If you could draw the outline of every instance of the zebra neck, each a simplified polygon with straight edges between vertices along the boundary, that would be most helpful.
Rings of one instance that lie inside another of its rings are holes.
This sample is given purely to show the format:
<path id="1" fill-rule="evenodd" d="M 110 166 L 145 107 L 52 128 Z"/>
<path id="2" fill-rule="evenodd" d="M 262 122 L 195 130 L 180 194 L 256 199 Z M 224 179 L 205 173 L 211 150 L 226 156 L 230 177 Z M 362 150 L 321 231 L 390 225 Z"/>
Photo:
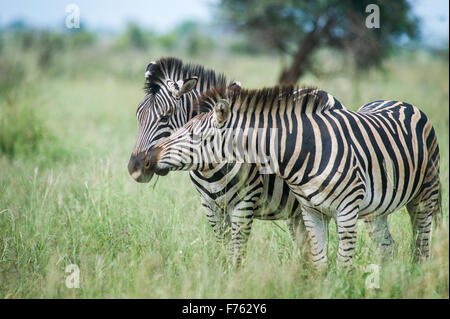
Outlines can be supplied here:
<path id="1" fill-rule="evenodd" d="M 206 108 L 199 109 L 196 105 L 196 101 L 200 95 L 205 92 L 201 92 L 196 89 L 189 94 L 189 95 L 186 99 L 184 105 L 183 104 L 184 112 L 186 115 L 186 122 L 193 118 L 194 117 L 202 113 L 211 111 L 211 108 L 206 109 Z"/>

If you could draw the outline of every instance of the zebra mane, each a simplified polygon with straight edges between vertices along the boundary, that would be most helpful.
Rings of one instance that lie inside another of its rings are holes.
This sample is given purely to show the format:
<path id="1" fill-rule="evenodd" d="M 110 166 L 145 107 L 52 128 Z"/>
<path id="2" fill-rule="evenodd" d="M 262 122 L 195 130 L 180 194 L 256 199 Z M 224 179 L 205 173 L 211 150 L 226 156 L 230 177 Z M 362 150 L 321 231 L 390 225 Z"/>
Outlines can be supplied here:
<path id="1" fill-rule="evenodd" d="M 245 89 L 237 90 L 228 90 L 225 86 L 213 87 L 198 98 L 196 108 L 200 110 L 211 110 L 215 103 L 222 99 L 227 99 L 232 103 L 239 104 L 235 107 L 239 109 L 247 110 L 250 103 L 254 108 L 259 102 L 278 101 L 286 103 L 295 103 L 295 106 L 301 108 L 301 112 L 306 113 L 316 113 L 334 109 L 343 109 L 344 107 L 338 100 L 326 92 L 314 87 L 296 87 L 293 85 L 277 86 L 269 88 L 257 89 L 249 90 Z"/>
<path id="2" fill-rule="evenodd" d="M 150 64 L 146 71 L 149 71 L 149 75 L 146 79 L 144 89 L 146 93 L 156 93 L 165 82 L 166 79 L 170 79 L 174 81 L 183 80 L 187 78 L 195 76 L 198 77 L 197 89 L 201 92 L 215 86 L 222 86 L 226 85 L 226 79 L 223 73 L 217 73 L 211 69 L 205 69 L 202 65 L 189 63 L 185 65 L 180 59 L 173 57 L 169 57 L 165 58 L 162 58 L 155 62 Z"/>

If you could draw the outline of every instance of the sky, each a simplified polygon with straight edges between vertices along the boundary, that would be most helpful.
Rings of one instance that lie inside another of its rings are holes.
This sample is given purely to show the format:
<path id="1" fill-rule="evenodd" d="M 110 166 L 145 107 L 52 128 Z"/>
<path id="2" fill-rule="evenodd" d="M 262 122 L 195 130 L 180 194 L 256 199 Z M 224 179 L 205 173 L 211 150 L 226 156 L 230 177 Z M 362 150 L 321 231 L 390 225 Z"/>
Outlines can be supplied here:
<path id="1" fill-rule="evenodd" d="M 161 32 L 168 31 L 178 23 L 187 19 L 197 21 L 207 22 L 211 21 L 212 9 L 217 0 L 167 0 L 163 1 L 147 0 L 133 0 L 129 1 L 111 0 L 70 0 L 66 1 L 48 0 L 33 1 L 29 0 L 0 0 L 0 26 L 6 25 L 12 21 L 22 19 L 33 26 L 46 27 L 62 26 L 66 16 L 66 6 L 73 3 L 79 7 L 81 23 L 92 29 L 106 30 L 110 29 L 116 31 L 121 29 L 128 21 L 132 21 L 142 26 L 154 29 Z"/>
<path id="2" fill-rule="evenodd" d="M 208 23 L 214 21 L 214 8 L 219 0 L 165 0 L 161 1 L 149 0 L 134 0 L 130 1 L 110 0 L 98 0 L 94 1 L 84 0 L 61 1 L 55 0 L 42 0 L 38 1 L 28 0 L 0 0 L 0 27 L 4 27 L 10 23 L 21 19 L 32 26 L 39 27 L 62 28 L 66 15 L 66 6 L 72 3 L 76 4 L 80 11 L 80 23 L 90 29 L 109 31 L 120 31 L 127 22 L 132 21 L 144 27 L 153 29 L 158 32 L 167 32 L 182 21 L 190 20 Z M 431 45 L 448 41 L 449 33 L 449 0 L 410 0 L 413 6 L 413 11 L 422 21 L 421 30 L 424 41 Z"/>

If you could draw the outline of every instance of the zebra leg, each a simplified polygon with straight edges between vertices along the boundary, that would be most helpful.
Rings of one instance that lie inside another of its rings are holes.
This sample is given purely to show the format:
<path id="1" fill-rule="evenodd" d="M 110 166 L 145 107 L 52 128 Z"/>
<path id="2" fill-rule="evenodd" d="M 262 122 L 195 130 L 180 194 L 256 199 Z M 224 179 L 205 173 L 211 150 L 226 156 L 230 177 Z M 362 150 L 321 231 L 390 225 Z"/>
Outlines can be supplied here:
<path id="1" fill-rule="evenodd" d="M 413 231 L 414 247 L 414 261 L 420 260 L 421 261 L 427 259 L 429 256 L 429 252 L 430 244 L 429 244 L 431 229 L 432 214 L 429 210 L 425 209 L 424 205 L 420 202 L 416 204 L 414 203 L 409 203 L 407 206 L 408 213 L 409 213 Z"/>
<path id="2" fill-rule="evenodd" d="M 441 203 L 441 187 L 439 175 L 439 154 L 436 155 L 437 149 L 437 141 L 434 150 L 429 154 L 434 154 L 429 160 L 421 190 L 411 202 L 407 204 L 407 208 L 412 224 L 413 232 L 413 236 L 415 243 L 415 247 L 414 260 L 423 260 L 429 258 L 431 228 L 432 224 L 432 219 L 434 219 L 435 225 L 436 227 L 440 220 L 442 212 Z"/>
<path id="3" fill-rule="evenodd" d="M 393 251 L 393 247 L 394 241 L 389 230 L 388 225 L 388 216 L 387 215 L 378 217 L 373 220 L 366 219 L 364 220 L 369 236 L 375 243 L 378 251 L 381 255 L 383 259 L 387 258 L 392 257 Z"/>
<path id="4" fill-rule="evenodd" d="M 230 218 L 223 209 L 219 209 L 213 210 L 207 203 L 202 204 L 205 209 L 207 218 L 215 234 L 216 240 L 219 244 L 226 246 L 230 244 L 231 238 L 231 227 Z"/>
<path id="5" fill-rule="evenodd" d="M 411 220 L 413 231 L 413 236 L 415 243 L 414 261 L 418 260 L 423 261 L 429 257 L 431 227 L 433 214 L 438 214 L 440 209 L 439 204 L 438 195 L 434 196 L 432 195 L 425 200 L 414 201 L 407 204 L 407 209 Z"/>
<path id="6" fill-rule="evenodd" d="M 327 252 L 328 230 L 329 217 L 318 212 L 311 210 L 302 209 L 302 214 L 308 237 L 308 241 L 310 246 L 310 250 L 311 258 L 313 262 L 316 267 L 321 268 L 326 267 L 328 258 Z"/>
<path id="7" fill-rule="evenodd" d="M 232 260 L 235 265 L 240 266 L 245 255 L 247 242 L 250 234 L 253 220 L 253 207 L 247 207 L 245 202 L 240 202 L 233 210 L 231 214 L 231 230 L 232 228 L 231 237 L 232 241 L 231 246 L 231 254 Z"/>
<path id="8" fill-rule="evenodd" d="M 338 239 L 338 263 L 343 266 L 347 267 L 351 265 L 354 252 L 356 244 L 357 233 L 358 207 L 353 206 L 349 207 L 347 206 L 344 210 L 339 212 L 337 215 L 336 220 Z"/>
<path id="9" fill-rule="evenodd" d="M 291 236 L 294 243 L 295 249 L 300 252 L 303 251 L 304 245 L 304 244 L 307 240 L 307 233 L 305 225 L 302 217 L 300 212 L 300 214 L 294 217 L 287 219 L 287 225 Z"/>

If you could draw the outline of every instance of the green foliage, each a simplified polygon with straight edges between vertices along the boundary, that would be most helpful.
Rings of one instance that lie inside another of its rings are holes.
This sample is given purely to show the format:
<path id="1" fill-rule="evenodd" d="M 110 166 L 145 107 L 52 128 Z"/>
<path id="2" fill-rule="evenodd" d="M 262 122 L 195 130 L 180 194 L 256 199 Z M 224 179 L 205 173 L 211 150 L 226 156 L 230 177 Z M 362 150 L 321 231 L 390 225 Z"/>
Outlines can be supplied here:
<path id="1" fill-rule="evenodd" d="M 281 75 L 280 82 L 295 82 L 310 65 L 310 58 L 315 50 L 325 46 L 331 47 L 350 53 L 356 64 L 361 70 L 379 64 L 382 60 L 397 44 L 402 37 L 413 38 L 418 37 L 418 20 L 412 15 L 411 4 L 407 0 L 395 1 L 384 0 L 344 1 L 316 1 L 294 0 L 290 1 L 254 0 L 222 0 L 220 4 L 221 17 L 236 29 L 246 33 L 248 37 L 248 41 L 262 44 L 261 48 L 268 52 L 275 51 L 296 57 L 288 73 Z M 366 6 L 373 3 L 378 4 L 380 10 L 381 28 L 366 28 L 365 21 L 367 15 Z"/>
<path id="2" fill-rule="evenodd" d="M 39 52 L 38 59 L 38 64 L 41 70 L 47 70 L 50 66 L 55 55 L 56 54 L 64 49 L 65 45 L 64 36 L 60 34 L 48 32 L 44 32 L 40 34 Z"/>
<path id="3" fill-rule="evenodd" d="M 14 50 L 6 52 L 0 61 L 0 157 L 4 156 L 11 160 L 32 157 L 36 163 L 53 161 L 63 159 L 68 153 L 66 149 L 48 128 L 41 107 L 41 94 L 36 94 L 35 90 L 36 86 L 36 70 L 29 64 L 25 56 L 20 57 L 14 56 L 18 53 Z M 35 60 L 39 59 L 39 53 L 33 53 Z M 38 75 L 41 77 L 46 73 L 42 73 Z"/>
<path id="4" fill-rule="evenodd" d="M 147 48 L 151 42 L 153 37 L 153 33 L 145 33 L 137 24 L 133 23 L 128 23 L 123 33 L 117 38 L 116 43 L 116 47 L 121 49 L 132 48 L 143 50 Z"/>
<path id="5" fill-rule="evenodd" d="M 89 32 L 82 29 L 74 29 L 78 31 L 69 33 L 68 40 L 68 44 L 69 48 L 74 49 L 78 49 L 88 47 L 94 44 L 96 37 L 94 33 Z"/>
<path id="6" fill-rule="evenodd" d="M 4 154 L 11 158 L 18 155 L 30 155 L 37 151 L 40 142 L 43 140 L 47 133 L 42 120 L 36 115 L 35 111 L 29 103 L 32 101 L 28 101 L 25 103 L 14 103 L 0 102 L 0 154 Z"/>
<path id="7" fill-rule="evenodd" d="M 160 37 L 160 43 L 162 47 L 169 50 L 173 50 L 175 47 L 187 52 L 190 56 L 196 56 L 205 53 L 210 53 L 215 47 L 217 43 L 212 39 L 210 34 L 208 34 L 208 28 L 194 21 L 185 21 L 174 28 L 174 30 Z"/>
<path id="8" fill-rule="evenodd" d="M 211 38 L 195 33 L 190 33 L 187 39 L 187 52 L 192 55 L 198 55 L 204 52 L 208 52 L 208 51 L 213 49 L 214 47 L 214 42 Z"/>
<path id="9" fill-rule="evenodd" d="M 170 32 L 158 37 L 158 41 L 159 43 L 164 49 L 169 50 L 173 50 L 176 46 L 178 42 L 179 38 L 177 33 L 173 32 Z"/>
<path id="10" fill-rule="evenodd" d="M 181 38 L 185 37 L 191 34 L 198 34 L 201 30 L 202 26 L 198 23 L 194 21 L 189 21 L 189 20 L 181 23 L 174 28 L 174 32 L 178 34 Z"/>
<path id="11" fill-rule="evenodd" d="M 24 81 L 24 67 L 20 64 L 14 64 L 4 60 L 0 62 L 0 154 L 4 154 L 11 158 L 19 154 L 28 155 L 35 151 L 38 145 L 45 135 L 45 129 L 41 119 L 37 117 L 33 108 L 30 100 L 24 100 L 22 96 L 18 96 L 17 87 Z"/>
<path id="12" fill-rule="evenodd" d="M 373 69 L 360 78 L 354 78 L 346 63 L 335 63 L 335 56 L 327 53 L 317 56 L 317 65 L 326 65 L 328 73 L 322 76 L 307 73 L 302 84 L 318 86 L 328 91 L 351 109 L 377 99 L 397 99 L 416 104 L 429 116 L 436 130 L 440 146 L 444 217 L 441 226 L 432 234 L 432 258 L 423 264 L 411 263 L 411 229 L 407 215 L 402 209 L 389 217 L 389 226 L 396 242 L 396 253 L 392 261 L 382 263 L 375 257 L 373 245 L 362 223 L 359 228 L 355 265 L 349 274 L 336 268 L 337 243 L 334 225 L 330 225 L 330 266 L 327 273 L 314 272 L 306 261 L 296 254 L 284 222 L 276 222 L 282 229 L 268 221 L 255 221 L 249 243 L 247 260 L 240 270 L 228 267 L 223 249 L 215 243 L 213 232 L 207 222 L 196 191 L 186 172 L 171 173 L 159 179 L 155 186 L 138 184 L 130 178 L 126 166 L 137 134 L 136 109 L 142 98 L 143 71 L 149 60 L 170 54 L 153 46 L 148 50 L 97 50 L 96 46 L 63 51 L 60 59 L 68 61 L 54 73 L 36 71 L 38 50 L 12 50 L 9 44 L 4 48 L 0 61 L 0 133 L 5 125 L 10 129 L 16 124 L 25 130 L 35 122 L 44 126 L 38 143 L 37 150 L 11 156 L 0 153 L 0 298 L 124 298 L 129 297 L 178 298 L 449 298 L 449 230 L 448 225 L 449 199 L 449 139 L 448 60 L 421 52 L 387 59 L 383 70 Z M 245 87 L 253 88 L 274 85 L 281 67 L 272 56 L 230 54 L 225 51 L 192 57 L 181 49 L 177 54 L 180 58 L 205 65 L 242 82 Z M 65 266 L 76 263 L 80 268 L 80 289 L 68 289 L 65 285 Z M 366 267 L 373 263 L 380 265 L 380 289 L 368 289 Z M 17 114 L 4 121 L 6 109 Z M 58 156 L 66 149 L 70 151 L 63 161 Z M 51 63 L 62 63 L 58 58 Z"/>
<path id="13" fill-rule="evenodd" d="M 13 42 L 25 50 L 40 50 L 41 52 L 48 51 L 50 55 L 69 49 L 85 48 L 94 44 L 96 38 L 95 34 L 82 28 L 78 29 L 74 29 L 69 32 L 61 33 L 45 30 L 25 29 L 27 28 L 10 33 L 13 37 Z"/>
<path id="14" fill-rule="evenodd" d="M 3 60 L 0 60 L 0 98 L 5 96 L 11 89 L 19 85 L 23 82 L 25 75 L 25 70 L 23 65 L 19 63 L 14 63 L 11 59 L 1 56 Z"/>
<path id="15" fill-rule="evenodd" d="M 51 66 L 56 55 L 66 50 L 70 42 L 68 36 L 64 34 L 45 30 L 37 30 L 24 28 L 17 31 L 6 31 L 3 33 L 12 38 L 9 42 L 9 44 L 26 51 L 32 51 L 37 52 L 37 64 L 41 71 L 47 71 Z"/>
<path id="16" fill-rule="evenodd" d="M 264 50 L 265 49 L 261 48 L 260 42 L 254 43 L 256 42 L 247 41 L 243 39 L 233 39 L 228 45 L 228 49 L 231 53 L 236 54 L 248 54 L 252 55 L 257 54 L 261 54 Z"/>

